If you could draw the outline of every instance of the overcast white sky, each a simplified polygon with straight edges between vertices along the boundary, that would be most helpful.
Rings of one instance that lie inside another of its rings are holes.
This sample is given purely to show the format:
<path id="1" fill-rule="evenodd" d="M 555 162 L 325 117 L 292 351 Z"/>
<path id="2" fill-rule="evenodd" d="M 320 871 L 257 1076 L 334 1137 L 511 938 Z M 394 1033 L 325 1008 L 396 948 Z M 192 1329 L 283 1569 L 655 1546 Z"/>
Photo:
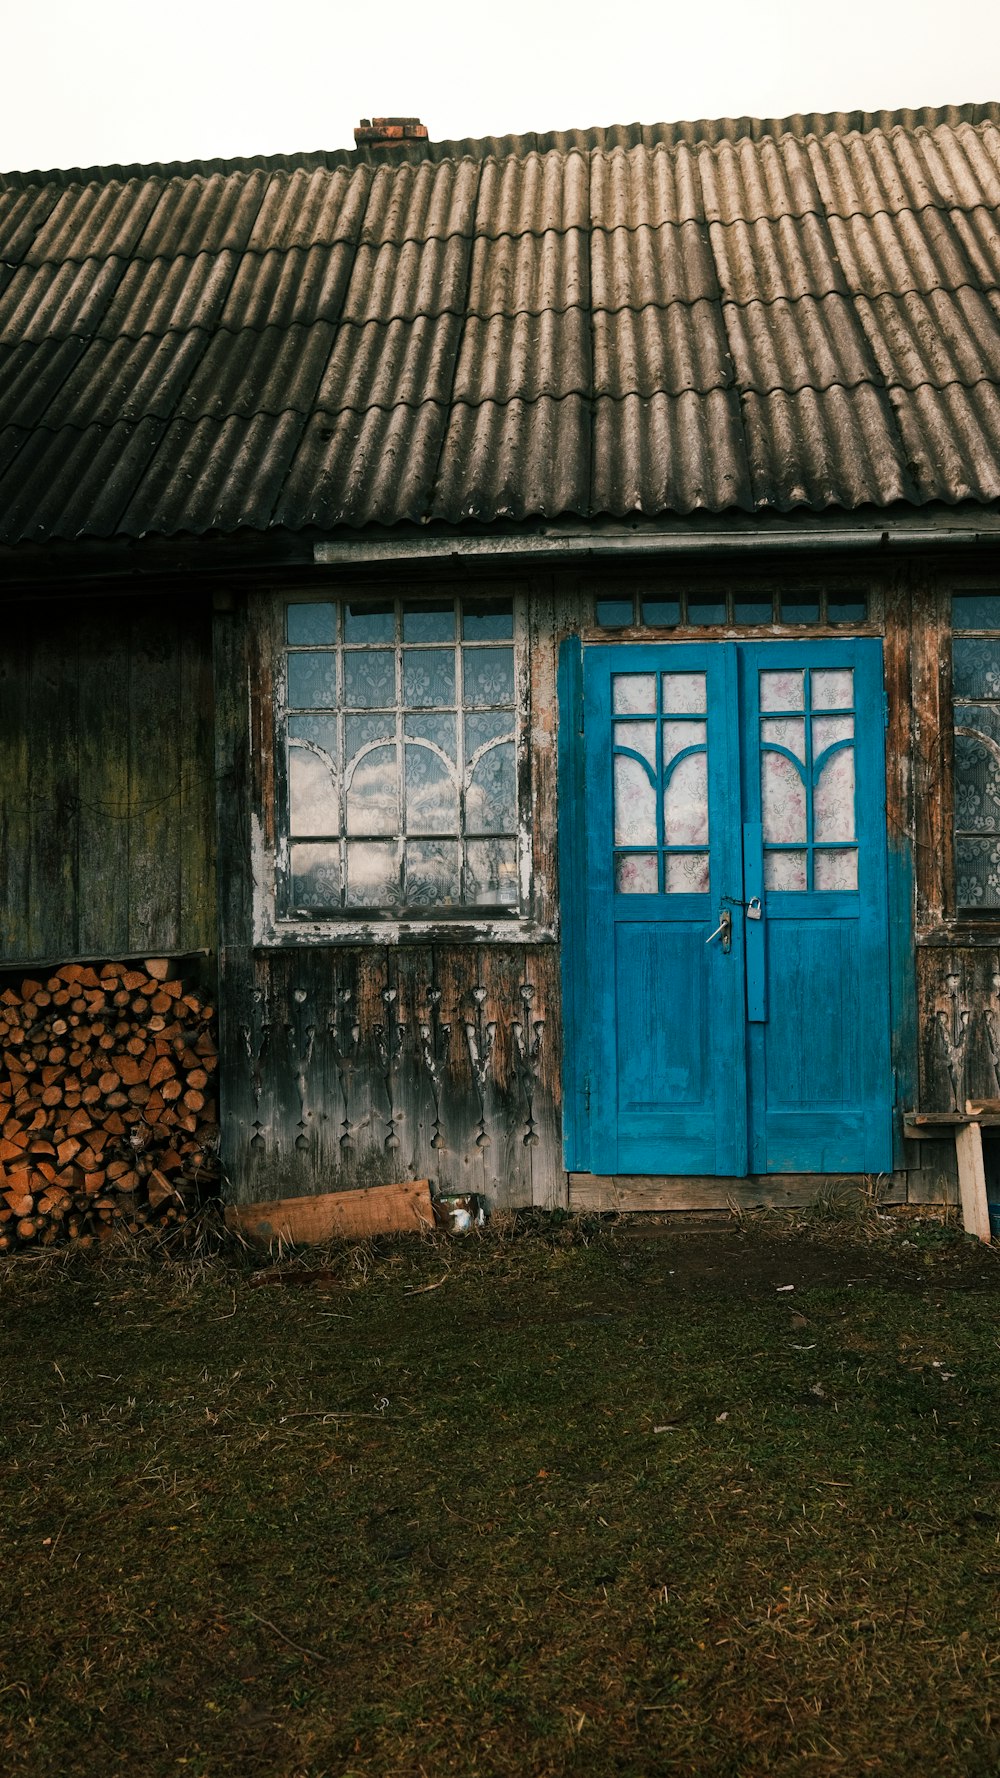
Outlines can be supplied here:
<path id="1" fill-rule="evenodd" d="M 794 111 L 915 106 L 1000 99 L 1000 0 L 843 0 L 812 8 L 801 0 L 607 0 L 601 5 L 543 0 L 367 0 L 169 0 L 157 5 L 129 0 L 49 0 L 43 5 L 20 4 L 4 25 L 4 75 L 0 117 L 0 167 L 10 170 L 352 147 L 352 129 L 362 115 L 418 114 L 436 138 L 728 115 L 782 116 Z"/>

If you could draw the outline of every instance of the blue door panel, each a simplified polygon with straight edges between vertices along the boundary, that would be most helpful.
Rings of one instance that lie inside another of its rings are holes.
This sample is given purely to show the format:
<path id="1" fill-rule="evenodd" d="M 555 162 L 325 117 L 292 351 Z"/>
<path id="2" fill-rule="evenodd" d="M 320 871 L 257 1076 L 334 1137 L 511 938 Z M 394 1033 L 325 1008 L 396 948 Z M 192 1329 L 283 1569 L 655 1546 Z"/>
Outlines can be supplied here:
<path id="1" fill-rule="evenodd" d="M 566 1036 L 567 1166 L 602 1173 L 719 1174 L 881 1170 L 891 1166 L 891 1139 L 881 649 L 873 640 L 807 642 L 622 644 L 566 651 L 561 674 L 563 961 L 568 1019 Z"/>
<path id="2" fill-rule="evenodd" d="M 767 1113 L 794 1109 L 798 1111 L 836 1107 L 847 1110 L 856 1104 L 862 1084 L 858 1064 L 857 998 L 859 989 L 856 920 L 815 919 L 808 922 L 769 920 L 767 984 Z"/>

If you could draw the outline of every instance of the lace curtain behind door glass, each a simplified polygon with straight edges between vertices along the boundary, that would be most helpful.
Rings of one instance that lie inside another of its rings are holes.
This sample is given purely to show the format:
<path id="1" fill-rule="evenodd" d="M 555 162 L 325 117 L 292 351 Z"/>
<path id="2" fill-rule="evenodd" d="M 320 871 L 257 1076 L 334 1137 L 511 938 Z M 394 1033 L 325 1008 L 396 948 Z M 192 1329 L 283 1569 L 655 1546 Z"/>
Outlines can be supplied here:
<path id="1" fill-rule="evenodd" d="M 612 683 L 612 750 L 613 822 L 615 886 L 619 894 L 708 893 L 709 883 L 709 832 L 706 676 L 703 672 L 615 674 Z"/>
<path id="2" fill-rule="evenodd" d="M 761 800 L 764 849 L 764 883 L 767 890 L 801 893 L 811 890 L 855 890 L 858 885 L 856 834 L 853 687 L 853 669 L 762 670 L 759 675 Z"/>

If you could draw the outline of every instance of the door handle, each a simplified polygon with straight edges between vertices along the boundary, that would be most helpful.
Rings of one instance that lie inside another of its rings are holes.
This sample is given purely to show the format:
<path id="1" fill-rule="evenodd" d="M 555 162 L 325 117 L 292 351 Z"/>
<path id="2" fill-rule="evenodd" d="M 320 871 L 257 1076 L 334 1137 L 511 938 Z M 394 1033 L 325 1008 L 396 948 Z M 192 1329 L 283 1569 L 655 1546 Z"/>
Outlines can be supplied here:
<path id="1" fill-rule="evenodd" d="M 713 931 L 705 941 L 706 945 L 712 943 L 714 939 L 721 938 L 722 952 L 729 954 L 731 947 L 732 925 L 732 914 L 726 907 L 720 910 L 718 927 Z"/>

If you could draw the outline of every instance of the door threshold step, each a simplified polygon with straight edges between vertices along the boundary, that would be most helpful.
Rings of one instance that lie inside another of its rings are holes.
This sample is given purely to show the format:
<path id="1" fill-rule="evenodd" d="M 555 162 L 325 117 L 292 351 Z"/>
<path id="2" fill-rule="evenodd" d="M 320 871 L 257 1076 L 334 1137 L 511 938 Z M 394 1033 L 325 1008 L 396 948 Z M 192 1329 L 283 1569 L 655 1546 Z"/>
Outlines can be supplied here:
<path id="1" fill-rule="evenodd" d="M 597 1175 L 572 1172 L 568 1176 L 568 1202 L 570 1210 L 579 1212 L 642 1211 L 726 1211 L 732 1204 L 741 1209 L 802 1207 L 829 1191 L 863 1191 L 870 1176 L 862 1174 L 800 1174 L 733 1178 L 728 1177 Z M 878 1197 L 881 1203 L 905 1202 L 905 1176 L 901 1174 L 885 1184 Z"/>

